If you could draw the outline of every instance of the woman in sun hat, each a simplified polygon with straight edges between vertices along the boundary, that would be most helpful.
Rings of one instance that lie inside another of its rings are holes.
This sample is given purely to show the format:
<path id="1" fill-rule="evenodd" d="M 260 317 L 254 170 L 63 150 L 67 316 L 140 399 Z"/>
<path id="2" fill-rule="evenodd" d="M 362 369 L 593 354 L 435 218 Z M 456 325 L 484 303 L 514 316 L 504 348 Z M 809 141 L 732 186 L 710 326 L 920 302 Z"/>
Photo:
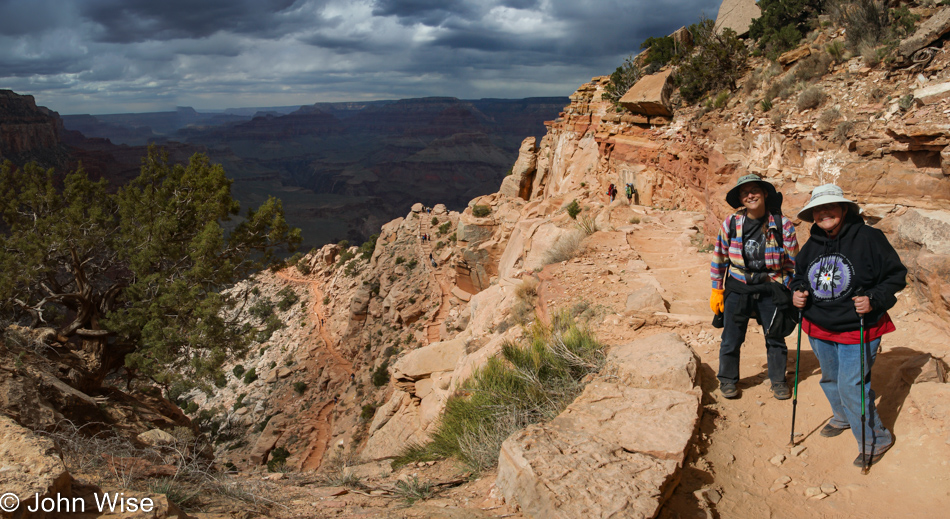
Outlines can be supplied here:
<path id="1" fill-rule="evenodd" d="M 793 304 L 803 312 L 802 326 L 820 363 L 822 375 L 820 385 L 831 405 L 833 416 L 819 435 L 833 438 L 849 428 L 861 443 L 861 393 L 863 388 L 868 420 L 864 448 L 853 463 L 863 467 L 866 455 L 870 466 L 893 445 L 892 435 L 883 425 L 874 406 L 875 394 L 870 385 L 870 373 L 882 335 L 896 330 L 887 312 L 896 302 L 896 293 L 906 286 L 906 268 L 882 232 L 865 224 L 857 204 L 843 196 L 841 188 L 832 184 L 825 184 L 814 189 L 810 200 L 798 215 L 801 220 L 813 223 L 810 237 L 800 252 L 792 285 Z M 861 343 L 865 346 L 865 372 L 860 372 Z M 865 323 L 863 342 L 860 335 L 862 315 Z"/>
<path id="2" fill-rule="evenodd" d="M 723 328 L 718 377 L 722 396 L 730 399 L 739 397 L 737 385 L 739 378 L 740 348 L 745 339 L 749 318 L 755 316 L 762 326 L 766 341 L 768 373 L 774 396 L 781 400 L 790 398 L 791 394 L 786 379 L 787 347 L 784 340 L 786 333 L 773 333 L 779 304 L 790 307 L 791 302 L 785 290 L 793 275 L 798 246 L 794 224 L 781 214 L 781 196 L 770 183 L 763 181 L 758 175 L 750 174 L 741 177 L 727 194 L 726 201 L 738 210 L 723 221 L 715 245 L 711 268 L 712 292 L 709 305 L 715 314 L 722 315 Z"/>

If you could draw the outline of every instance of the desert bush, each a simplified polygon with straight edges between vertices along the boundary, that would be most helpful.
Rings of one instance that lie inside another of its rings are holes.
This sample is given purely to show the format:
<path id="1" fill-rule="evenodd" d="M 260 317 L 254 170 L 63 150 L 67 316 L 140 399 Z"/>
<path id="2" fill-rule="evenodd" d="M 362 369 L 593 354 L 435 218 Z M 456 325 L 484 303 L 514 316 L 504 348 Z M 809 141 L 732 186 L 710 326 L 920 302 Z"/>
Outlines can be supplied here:
<path id="1" fill-rule="evenodd" d="M 232 370 L 232 372 L 236 378 L 241 378 L 245 372 L 245 369 L 243 365 L 239 364 L 234 366 Z"/>
<path id="2" fill-rule="evenodd" d="M 772 110 L 770 117 L 771 122 L 776 128 L 780 127 L 783 123 L 783 114 L 778 110 Z"/>
<path id="3" fill-rule="evenodd" d="M 589 236 L 593 234 L 599 230 L 594 218 L 588 215 L 587 215 L 580 219 L 576 224 L 576 227 L 586 235 Z"/>
<path id="4" fill-rule="evenodd" d="M 295 392 L 298 394 L 303 394 L 307 389 L 307 385 L 304 381 L 298 381 L 293 383 L 293 387 Z"/>
<path id="5" fill-rule="evenodd" d="M 838 124 L 832 137 L 832 140 L 843 144 L 856 124 L 852 121 L 843 121 Z"/>
<path id="6" fill-rule="evenodd" d="M 699 23 L 692 25 L 689 29 L 692 35 L 695 50 L 692 56 L 681 65 L 676 75 L 676 81 L 679 85 L 680 93 L 685 101 L 692 103 L 701 100 L 708 92 L 735 91 L 736 82 L 744 72 L 748 54 L 746 47 L 732 29 L 726 28 L 719 32 L 715 31 L 715 21 L 703 18 Z"/>
<path id="7" fill-rule="evenodd" d="M 628 56 L 624 61 L 611 75 L 602 95 L 602 99 L 610 101 L 614 106 L 618 105 L 619 101 L 623 96 L 643 75 L 641 69 L 635 62 L 632 56 Z"/>
<path id="8" fill-rule="evenodd" d="M 804 90 L 799 96 L 797 102 L 797 108 L 800 112 L 809 109 L 817 108 L 825 100 L 825 94 L 820 88 L 813 86 Z"/>
<path id="9" fill-rule="evenodd" d="M 491 212 L 490 206 L 486 205 L 474 205 L 472 208 L 472 212 L 473 216 L 481 218 L 488 216 Z"/>
<path id="10" fill-rule="evenodd" d="M 171 477 L 163 477 L 149 481 L 147 487 L 150 493 L 164 494 L 169 501 L 173 502 L 184 510 L 191 509 L 191 505 L 198 501 L 198 497 L 202 490 L 186 485 L 181 481 Z"/>
<path id="11" fill-rule="evenodd" d="M 569 204 L 565 208 L 568 214 L 572 219 L 576 219 L 577 216 L 582 210 L 578 203 L 576 199 Z"/>
<path id="12" fill-rule="evenodd" d="M 366 261 L 371 260 L 379 235 L 380 234 L 374 234 L 369 237 L 369 239 L 360 246 L 359 250 L 359 254 L 362 259 Z"/>
<path id="13" fill-rule="evenodd" d="M 846 41 L 850 49 L 861 51 L 862 47 L 875 47 L 883 43 L 894 43 L 898 40 L 912 33 L 920 16 L 912 14 L 906 6 L 895 9 L 887 9 L 887 0 L 840 0 L 830 3 L 828 10 L 837 25 L 846 28 Z"/>
<path id="14" fill-rule="evenodd" d="M 573 231 L 561 235 L 543 257 L 543 262 L 545 265 L 565 261 L 576 256 L 580 249 L 581 243 L 586 235 L 581 231 Z"/>
<path id="15" fill-rule="evenodd" d="M 828 71 L 833 59 L 829 54 L 823 53 L 815 53 L 803 59 L 795 66 L 795 70 L 793 76 L 796 81 L 808 82 L 816 78 L 824 76 Z"/>
<path id="16" fill-rule="evenodd" d="M 641 223 L 641 218 L 637 217 L 632 217 L 629 219 L 629 223 L 632 224 L 637 224 Z"/>
<path id="17" fill-rule="evenodd" d="M 428 444 L 408 446 L 393 463 L 397 466 L 418 460 L 455 457 L 476 473 L 496 465 L 501 444 L 510 434 L 532 423 L 552 419 L 580 394 L 587 376 L 600 370 L 605 361 L 604 346 L 597 342 L 590 331 L 580 328 L 567 311 L 555 315 L 550 326 L 536 324 L 530 331 L 530 336 L 523 344 L 505 343 L 500 355 L 492 358 L 461 385 L 460 391 L 447 401 L 444 413 Z"/>
<path id="18" fill-rule="evenodd" d="M 767 112 L 773 109 L 773 104 L 771 100 L 767 99 L 763 99 L 760 104 L 761 109 L 763 112 Z"/>
<path id="19" fill-rule="evenodd" d="M 429 481 L 420 481 L 416 475 L 409 478 L 397 481 L 395 487 L 395 494 L 401 498 L 407 505 L 411 505 L 417 501 L 422 500 L 428 500 L 436 494 L 436 489 Z"/>
<path id="20" fill-rule="evenodd" d="M 817 121 L 819 130 L 826 131 L 832 127 L 832 126 L 841 116 L 840 110 L 833 107 L 823 111 Z"/>
<path id="21" fill-rule="evenodd" d="M 840 63 L 844 61 L 845 46 L 841 41 L 835 40 L 825 47 L 828 53 L 836 63 Z"/>
<path id="22" fill-rule="evenodd" d="M 445 234 L 450 230 L 451 226 L 451 222 L 446 222 L 441 225 L 440 225 L 438 229 L 438 233 L 440 236 Z"/>
<path id="23" fill-rule="evenodd" d="M 257 380 L 258 378 L 256 371 L 256 367 L 252 367 L 252 368 L 244 373 L 243 380 L 244 384 L 249 384 Z"/>

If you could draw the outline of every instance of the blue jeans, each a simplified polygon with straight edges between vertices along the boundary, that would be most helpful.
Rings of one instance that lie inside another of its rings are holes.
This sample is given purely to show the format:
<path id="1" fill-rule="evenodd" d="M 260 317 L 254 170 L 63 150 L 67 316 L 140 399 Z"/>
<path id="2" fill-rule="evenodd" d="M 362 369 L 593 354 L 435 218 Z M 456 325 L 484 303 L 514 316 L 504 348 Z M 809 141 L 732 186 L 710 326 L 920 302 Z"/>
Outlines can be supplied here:
<path id="1" fill-rule="evenodd" d="M 720 383 L 737 383 L 739 379 L 740 353 L 740 347 L 745 340 L 748 323 L 748 318 L 741 323 L 735 321 L 734 316 L 738 308 L 740 295 L 731 291 L 724 302 L 724 307 L 722 340 L 720 348 L 720 360 L 718 376 Z M 771 383 L 786 383 L 787 347 L 783 339 L 766 338 L 768 375 Z M 756 303 L 756 308 L 759 316 L 772 316 L 775 312 L 776 308 L 770 296 L 760 296 Z M 765 334 L 768 323 L 765 317 L 763 321 L 763 335 Z"/>
<path id="2" fill-rule="evenodd" d="M 893 442 L 891 434 L 883 425 L 874 405 L 875 394 L 871 387 L 871 367 L 874 362 L 880 338 L 865 344 L 865 371 L 862 377 L 860 366 L 860 344 L 842 344 L 809 337 L 812 348 L 819 361 L 822 374 L 820 385 L 832 407 L 833 417 L 829 423 L 834 427 L 843 428 L 850 427 L 859 444 L 862 440 L 861 435 L 861 399 L 862 379 L 864 383 L 867 422 L 864 442 L 868 454 L 876 453 L 875 448 L 886 447 Z"/>

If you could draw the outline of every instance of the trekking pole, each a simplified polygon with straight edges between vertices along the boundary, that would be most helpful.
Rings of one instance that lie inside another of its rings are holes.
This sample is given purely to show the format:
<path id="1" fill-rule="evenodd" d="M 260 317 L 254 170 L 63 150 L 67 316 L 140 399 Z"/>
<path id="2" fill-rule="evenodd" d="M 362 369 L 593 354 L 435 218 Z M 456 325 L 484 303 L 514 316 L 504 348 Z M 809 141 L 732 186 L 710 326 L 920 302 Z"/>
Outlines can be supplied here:
<path id="1" fill-rule="evenodd" d="M 860 320 L 860 365 L 860 371 L 862 380 L 861 385 L 861 437 L 862 475 L 868 474 L 869 468 L 868 459 L 866 453 L 865 433 L 866 429 L 865 381 L 865 357 L 864 326 L 864 314 L 859 314 Z M 865 296 L 863 288 L 858 288 L 855 294 L 859 297 Z"/>
<path id="2" fill-rule="evenodd" d="M 797 391 L 799 376 L 800 355 L 802 324 L 802 313 L 799 309 L 799 322 L 797 339 L 796 358 L 795 377 L 793 395 L 793 403 L 791 429 L 789 447 L 794 447 L 795 443 L 794 439 L 795 423 L 797 404 Z"/>

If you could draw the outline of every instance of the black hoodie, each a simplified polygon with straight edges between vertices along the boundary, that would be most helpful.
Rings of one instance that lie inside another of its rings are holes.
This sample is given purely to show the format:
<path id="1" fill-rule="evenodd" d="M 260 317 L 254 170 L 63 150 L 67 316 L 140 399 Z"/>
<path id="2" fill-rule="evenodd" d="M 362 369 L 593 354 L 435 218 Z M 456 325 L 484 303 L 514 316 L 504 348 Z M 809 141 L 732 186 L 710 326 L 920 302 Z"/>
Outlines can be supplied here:
<path id="1" fill-rule="evenodd" d="M 856 312 L 852 299 L 860 286 L 871 299 L 871 310 L 865 317 L 865 327 L 873 326 L 896 302 L 895 294 L 906 286 L 906 268 L 882 232 L 865 224 L 861 216 L 848 211 L 839 234 L 832 239 L 816 224 L 812 225 L 810 239 L 805 243 L 796 259 L 795 275 L 790 285 L 792 290 L 809 292 L 808 303 L 802 315 L 811 322 L 833 332 L 846 332 L 860 330 L 860 318 Z"/>

